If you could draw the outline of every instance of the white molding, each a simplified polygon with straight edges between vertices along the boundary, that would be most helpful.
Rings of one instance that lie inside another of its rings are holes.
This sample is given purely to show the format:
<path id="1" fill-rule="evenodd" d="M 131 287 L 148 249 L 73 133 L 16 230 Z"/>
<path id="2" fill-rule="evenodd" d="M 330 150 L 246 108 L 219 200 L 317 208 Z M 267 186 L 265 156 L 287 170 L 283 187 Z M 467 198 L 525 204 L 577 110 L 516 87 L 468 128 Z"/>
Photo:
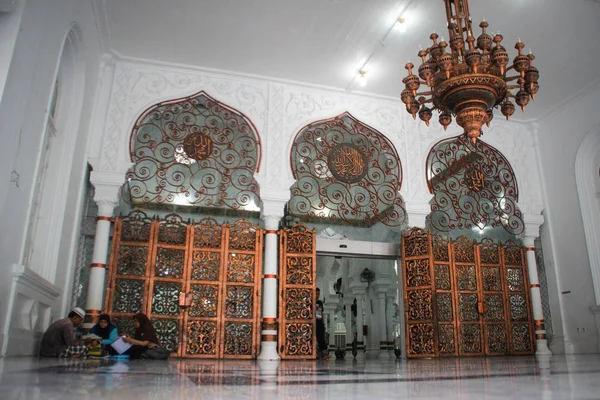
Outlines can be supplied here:
<path id="1" fill-rule="evenodd" d="M 600 154 L 600 124 L 597 124 L 591 129 L 582 142 L 576 156 L 575 167 L 576 183 L 578 192 L 589 259 L 594 289 L 596 304 L 600 304 L 600 203 L 596 193 L 597 190 L 593 175 L 594 169 L 599 166 L 594 166 L 595 157 Z"/>
<path id="2" fill-rule="evenodd" d="M 30 269 L 20 264 L 13 264 L 12 266 L 13 284 L 19 284 L 34 290 L 51 300 L 54 300 L 62 294 L 62 290 Z"/>

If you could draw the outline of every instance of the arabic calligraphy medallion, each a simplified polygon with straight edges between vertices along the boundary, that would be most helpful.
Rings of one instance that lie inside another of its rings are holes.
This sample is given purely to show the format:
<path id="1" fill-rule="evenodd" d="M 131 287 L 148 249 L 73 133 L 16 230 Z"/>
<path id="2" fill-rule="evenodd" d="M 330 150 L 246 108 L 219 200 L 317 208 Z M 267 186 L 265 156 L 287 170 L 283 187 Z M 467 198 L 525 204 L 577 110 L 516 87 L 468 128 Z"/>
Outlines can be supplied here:
<path id="1" fill-rule="evenodd" d="M 331 149 L 328 158 L 328 163 L 329 169 L 335 178 L 345 183 L 355 183 L 361 180 L 367 173 L 367 158 L 363 152 L 358 147 L 348 144 L 340 144 Z"/>
<path id="2" fill-rule="evenodd" d="M 183 144 L 183 148 L 187 156 L 192 159 L 199 161 L 206 159 L 212 154 L 213 147 L 213 143 L 211 138 L 207 135 L 203 133 L 195 133 L 187 136 L 184 140 Z"/>

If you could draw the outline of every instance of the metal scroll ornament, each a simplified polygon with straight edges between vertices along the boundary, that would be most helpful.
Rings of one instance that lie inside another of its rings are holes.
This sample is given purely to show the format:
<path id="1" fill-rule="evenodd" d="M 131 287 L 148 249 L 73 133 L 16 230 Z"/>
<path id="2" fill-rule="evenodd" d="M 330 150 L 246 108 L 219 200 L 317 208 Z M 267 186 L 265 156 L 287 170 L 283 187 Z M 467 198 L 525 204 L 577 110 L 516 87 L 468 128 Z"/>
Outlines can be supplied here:
<path id="1" fill-rule="evenodd" d="M 517 206 L 518 196 L 518 188 L 515 174 L 507 159 L 496 149 L 480 140 L 473 143 L 462 135 L 457 137 L 441 141 L 432 148 L 427 159 L 428 184 L 430 192 L 434 194 L 431 204 L 430 222 L 433 228 L 440 232 L 449 232 L 454 230 L 502 226 L 509 234 L 518 235 L 524 231 L 524 223 L 522 214 Z"/>
<path id="2" fill-rule="evenodd" d="M 131 136 L 131 157 L 134 165 L 127 175 L 128 182 L 123 188 L 123 198 L 133 204 L 155 203 L 230 208 L 255 212 L 260 204 L 258 184 L 254 178 L 260 159 L 260 144 L 257 133 L 249 120 L 240 113 L 215 100 L 203 92 L 192 96 L 161 103 L 150 108 L 138 119 Z"/>
<path id="3" fill-rule="evenodd" d="M 406 217 L 402 199 L 399 193 L 402 181 L 402 174 L 400 160 L 392 143 L 384 136 L 372 128 L 360 122 L 347 112 L 337 117 L 312 123 L 301 130 L 294 141 L 291 153 L 291 164 L 296 181 L 291 189 L 292 195 L 289 205 L 290 213 L 295 216 L 363 224 L 369 226 L 379 222 L 394 227 L 401 226 Z"/>

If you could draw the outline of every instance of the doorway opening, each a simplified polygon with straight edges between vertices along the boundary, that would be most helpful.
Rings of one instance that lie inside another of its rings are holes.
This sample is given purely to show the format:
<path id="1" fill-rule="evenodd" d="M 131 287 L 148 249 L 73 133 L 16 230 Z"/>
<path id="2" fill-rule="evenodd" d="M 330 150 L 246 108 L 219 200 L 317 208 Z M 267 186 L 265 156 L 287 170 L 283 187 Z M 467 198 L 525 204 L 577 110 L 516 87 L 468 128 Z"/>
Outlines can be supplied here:
<path id="1" fill-rule="evenodd" d="M 394 243 L 323 239 L 317 237 L 317 286 L 320 290 L 320 299 L 323 303 L 323 316 L 329 353 L 342 358 L 356 353 L 357 358 L 380 359 L 390 359 L 400 354 L 404 340 L 403 302 L 401 289 L 402 279 L 399 244 Z"/>

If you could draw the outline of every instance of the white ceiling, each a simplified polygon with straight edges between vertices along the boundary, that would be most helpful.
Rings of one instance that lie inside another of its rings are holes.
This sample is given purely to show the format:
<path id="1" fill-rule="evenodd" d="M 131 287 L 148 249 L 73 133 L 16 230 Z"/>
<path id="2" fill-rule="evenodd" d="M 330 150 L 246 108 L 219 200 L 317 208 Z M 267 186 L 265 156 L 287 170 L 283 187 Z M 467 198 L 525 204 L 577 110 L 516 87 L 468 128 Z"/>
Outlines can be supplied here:
<path id="1" fill-rule="evenodd" d="M 212 68 L 321 85 L 397 98 L 403 87 L 402 80 L 406 73 L 404 65 L 409 59 L 417 66 L 419 45 L 429 46 L 429 33 L 435 31 L 447 37 L 443 0 L 139 0 L 97 0 L 105 12 L 101 24 L 106 46 L 122 56 Z M 505 38 L 504 44 L 512 59 L 515 55 L 514 44 L 519 37 L 536 55 L 535 65 L 540 71 L 540 91 L 536 100 L 521 118 L 536 118 L 556 107 L 597 81 L 600 53 L 597 46 L 599 34 L 600 4 L 594 0 L 471 0 L 470 7 L 475 26 L 485 16 L 490 25 L 488 32 L 501 31 Z M 359 70 L 367 60 L 368 82 L 366 88 L 359 88 L 356 79 Z M 393 23 L 400 13 L 407 21 L 401 28 Z"/>

